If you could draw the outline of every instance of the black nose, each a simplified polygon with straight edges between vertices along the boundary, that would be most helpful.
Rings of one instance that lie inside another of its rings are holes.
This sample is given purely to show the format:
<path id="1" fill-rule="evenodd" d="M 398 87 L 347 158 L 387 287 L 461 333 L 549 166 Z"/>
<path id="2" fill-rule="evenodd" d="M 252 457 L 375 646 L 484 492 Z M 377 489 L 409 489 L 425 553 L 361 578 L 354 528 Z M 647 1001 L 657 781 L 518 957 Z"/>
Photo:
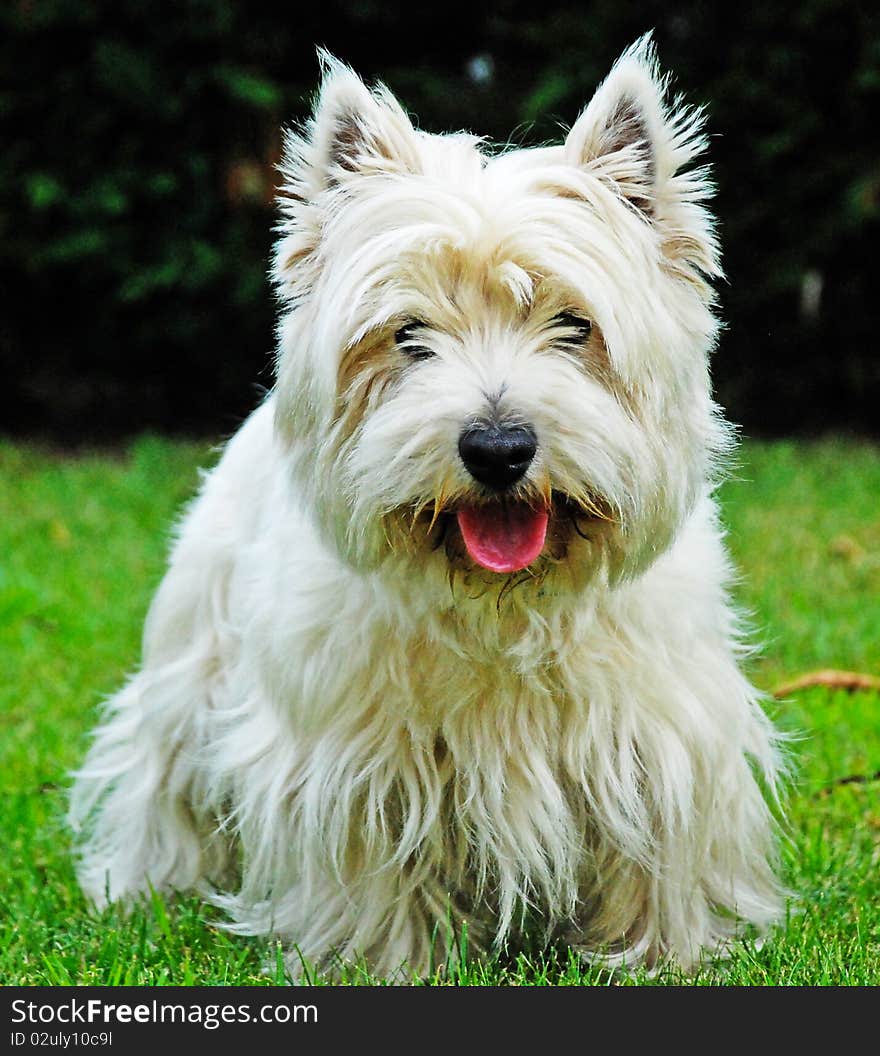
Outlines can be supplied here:
<path id="1" fill-rule="evenodd" d="M 535 455 L 537 448 L 536 435 L 530 426 L 505 427 L 494 425 L 471 426 L 461 434 L 459 445 L 459 452 L 462 460 L 471 475 L 479 482 L 491 488 L 499 490 L 514 484 L 525 474 Z"/>

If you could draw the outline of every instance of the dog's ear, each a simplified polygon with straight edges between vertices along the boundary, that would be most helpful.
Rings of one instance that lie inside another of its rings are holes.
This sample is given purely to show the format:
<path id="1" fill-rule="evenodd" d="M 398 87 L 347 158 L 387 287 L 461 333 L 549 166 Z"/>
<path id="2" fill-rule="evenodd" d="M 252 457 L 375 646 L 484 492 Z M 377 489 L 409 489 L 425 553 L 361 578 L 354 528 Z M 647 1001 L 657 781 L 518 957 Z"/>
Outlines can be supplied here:
<path id="1" fill-rule="evenodd" d="M 348 173 L 363 173 L 380 171 L 417 172 L 419 168 L 415 131 L 407 115 L 390 91 L 381 85 L 371 92 L 351 70 L 324 52 L 322 58 L 326 71 L 314 120 L 313 141 L 325 181 L 330 184 L 337 183 Z"/>
<path id="2" fill-rule="evenodd" d="M 665 244 L 709 275 L 720 274 L 712 218 L 700 203 L 714 192 L 706 167 L 687 168 L 708 146 L 703 130 L 704 112 L 675 100 L 671 107 L 665 103 L 668 79 L 661 76 L 651 35 L 647 33 L 623 53 L 569 132 L 564 149 L 565 160 L 614 183 L 620 195 L 663 230 Z"/>
<path id="3" fill-rule="evenodd" d="M 276 248 L 274 274 L 282 295 L 293 292 L 292 280 L 310 276 L 298 266 L 312 257 L 319 243 L 328 200 L 326 194 L 346 185 L 353 186 L 360 175 L 419 172 L 418 133 L 391 92 L 382 85 L 371 91 L 350 68 L 323 50 L 318 53 L 324 75 L 311 118 L 303 130 L 286 132 L 281 170 L 283 180 L 278 197 L 283 237 Z"/>
<path id="4" fill-rule="evenodd" d="M 643 37 L 623 54 L 572 127 L 565 144 L 565 155 L 568 162 L 612 177 L 625 197 L 645 214 L 652 215 L 656 204 L 661 158 L 665 142 L 663 102 L 664 85 L 658 77 L 654 50 L 649 37 Z"/>
<path id="5" fill-rule="evenodd" d="M 310 157 L 309 187 L 313 195 L 346 182 L 352 175 L 382 172 L 417 172 L 419 167 L 415 131 L 407 115 L 389 90 L 381 85 L 371 91 L 351 69 L 325 51 L 318 53 L 325 73 L 309 129 Z"/>

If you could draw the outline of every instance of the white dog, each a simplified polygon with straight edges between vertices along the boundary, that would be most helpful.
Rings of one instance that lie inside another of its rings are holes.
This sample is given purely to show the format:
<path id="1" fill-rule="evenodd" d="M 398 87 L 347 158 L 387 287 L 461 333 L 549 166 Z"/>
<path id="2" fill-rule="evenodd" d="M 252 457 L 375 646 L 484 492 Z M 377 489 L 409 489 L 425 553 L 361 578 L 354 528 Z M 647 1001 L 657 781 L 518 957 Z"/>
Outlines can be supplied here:
<path id="1" fill-rule="evenodd" d="M 196 889 L 225 907 L 240 932 L 281 936 L 295 972 L 301 956 L 323 968 L 362 957 L 377 973 L 422 972 L 453 957 L 464 924 L 470 948 L 498 948 L 529 930 L 615 964 L 676 962 L 685 968 L 728 944 L 743 922 L 763 930 L 780 912 L 772 800 L 781 768 L 777 739 L 739 665 L 738 626 L 724 586 L 730 573 L 711 490 L 732 436 L 710 394 L 707 361 L 718 331 L 709 280 L 720 273 L 705 169 L 689 167 L 705 146 L 700 111 L 667 101 L 647 37 L 625 52 L 560 146 L 490 154 L 474 136 L 420 133 L 386 89 L 368 90 L 352 71 L 329 57 L 314 116 L 304 133 L 288 137 L 275 277 L 282 302 L 276 388 L 233 438 L 187 514 L 147 621 L 142 668 L 111 701 L 72 794 L 83 888 L 99 904 L 155 889 Z"/>

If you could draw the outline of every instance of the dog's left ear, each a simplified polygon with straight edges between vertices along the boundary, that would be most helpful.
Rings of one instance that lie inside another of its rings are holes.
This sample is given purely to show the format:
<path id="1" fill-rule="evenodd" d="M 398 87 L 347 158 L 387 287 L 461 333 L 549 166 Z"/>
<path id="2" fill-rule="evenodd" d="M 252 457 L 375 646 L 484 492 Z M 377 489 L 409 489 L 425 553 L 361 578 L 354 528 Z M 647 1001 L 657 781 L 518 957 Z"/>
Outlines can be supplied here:
<path id="1" fill-rule="evenodd" d="M 700 203 L 715 191 L 705 167 L 688 170 L 689 164 L 705 150 L 708 144 L 702 130 L 704 118 L 701 109 L 684 106 L 677 101 L 670 107 L 666 105 L 667 78 L 661 77 L 651 34 L 644 35 L 621 56 L 567 136 L 564 149 L 567 161 L 614 183 L 619 194 L 663 231 L 666 243 L 708 275 L 721 274 L 711 215 Z"/>

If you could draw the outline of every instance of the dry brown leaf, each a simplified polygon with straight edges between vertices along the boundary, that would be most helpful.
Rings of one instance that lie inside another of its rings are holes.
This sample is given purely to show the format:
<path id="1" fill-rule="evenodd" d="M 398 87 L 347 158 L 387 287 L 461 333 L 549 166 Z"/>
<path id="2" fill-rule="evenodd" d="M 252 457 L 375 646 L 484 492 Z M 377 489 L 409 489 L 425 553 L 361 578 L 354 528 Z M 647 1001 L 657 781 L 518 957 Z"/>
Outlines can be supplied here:
<path id="1" fill-rule="evenodd" d="M 880 691 L 880 677 L 864 673 L 826 669 L 806 674 L 795 680 L 778 686 L 772 693 L 777 700 L 801 689 L 819 686 L 851 692 L 858 691 Z"/>

